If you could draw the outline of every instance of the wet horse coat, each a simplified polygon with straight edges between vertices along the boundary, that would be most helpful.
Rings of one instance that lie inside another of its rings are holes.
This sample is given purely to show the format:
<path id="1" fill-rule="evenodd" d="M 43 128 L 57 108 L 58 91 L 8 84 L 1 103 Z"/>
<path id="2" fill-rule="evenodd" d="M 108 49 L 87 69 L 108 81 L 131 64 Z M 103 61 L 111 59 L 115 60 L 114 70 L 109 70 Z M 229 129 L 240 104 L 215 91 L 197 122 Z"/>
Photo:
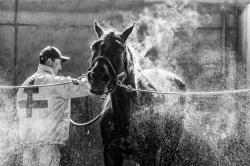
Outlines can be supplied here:
<path id="1" fill-rule="evenodd" d="M 121 33 L 103 31 L 99 24 L 95 20 L 95 29 L 98 36 L 99 40 L 93 43 L 92 47 L 93 51 L 92 63 L 88 77 L 91 87 L 91 92 L 100 95 L 108 92 L 109 94 L 105 102 L 104 107 L 105 111 L 101 117 L 100 124 L 101 133 L 104 149 L 104 162 L 106 166 L 122 166 L 124 159 L 131 159 L 136 161 L 142 166 L 167 165 L 171 165 L 178 154 L 178 149 L 179 141 L 181 137 L 183 128 L 183 104 L 185 101 L 184 97 L 179 95 L 168 95 L 156 94 L 148 92 L 128 91 L 124 87 L 117 86 L 117 82 L 121 82 L 134 88 L 157 91 L 185 91 L 186 87 L 182 80 L 174 74 L 164 70 L 156 69 L 151 69 L 139 71 L 136 66 L 133 56 L 125 42 L 132 31 L 134 25 L 128 28 Z"/>

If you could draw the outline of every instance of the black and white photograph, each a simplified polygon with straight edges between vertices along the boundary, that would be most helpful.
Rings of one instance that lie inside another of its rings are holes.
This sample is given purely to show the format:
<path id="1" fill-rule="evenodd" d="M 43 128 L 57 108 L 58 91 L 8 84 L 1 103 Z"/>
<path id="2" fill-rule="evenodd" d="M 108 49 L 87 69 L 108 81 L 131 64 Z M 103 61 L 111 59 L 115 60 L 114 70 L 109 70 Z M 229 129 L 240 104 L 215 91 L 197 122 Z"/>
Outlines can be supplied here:
<path id="1" fill-rule="evenodd" d="M 0 166 L 250 166 L 250 0 L 0 0 Z"/>

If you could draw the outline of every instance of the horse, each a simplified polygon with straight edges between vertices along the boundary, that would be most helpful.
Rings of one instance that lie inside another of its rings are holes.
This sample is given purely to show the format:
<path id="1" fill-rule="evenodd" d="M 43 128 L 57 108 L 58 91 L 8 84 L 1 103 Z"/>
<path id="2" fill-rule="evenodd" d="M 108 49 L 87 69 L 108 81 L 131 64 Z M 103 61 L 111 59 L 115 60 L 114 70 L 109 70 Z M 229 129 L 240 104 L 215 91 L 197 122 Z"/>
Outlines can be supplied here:
<path id="1" fill-rule="evenodd" d="M 135 24 L 134 23 L 122 32 L 118 32 L 115 30 L 104 30 L 95 19 L 94 27 L 98 40 L 94 41 L 91 46 L 92 52 L 92 58 L 87 76 L 90 86 L 90 92 L 97 95 L 102 95 L 106 94 L 106 99 L 103 106 L 103 112 L 100 119 L 100 129 L 103 147 L 103 156 L 105 166 L 122 166 L 125 160 L 133 160 L 141 166 L 154 166 L 163 165 L 167 166 L 174 163 L 180 154 L 178 146 L 182 136 L 184 112 L 185 96 L 176 94 L 172 95 L 168 95 L 153 93 L 150 91 L 167 92 L 173 91 L 178 92 L 186 92 L 186 85 L 183 80 L 174 73 L 161 69 L 150 69 L 140 70 L 130 49 L 125 43 L 131 33 Z"/>

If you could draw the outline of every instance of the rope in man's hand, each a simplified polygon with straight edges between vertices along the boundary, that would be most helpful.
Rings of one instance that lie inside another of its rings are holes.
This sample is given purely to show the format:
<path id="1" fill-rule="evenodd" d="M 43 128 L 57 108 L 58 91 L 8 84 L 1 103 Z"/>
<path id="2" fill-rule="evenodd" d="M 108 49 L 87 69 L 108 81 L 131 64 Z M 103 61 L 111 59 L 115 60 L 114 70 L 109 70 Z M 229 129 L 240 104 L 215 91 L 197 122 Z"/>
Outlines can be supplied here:
<path id="1" fill-rule="evenodd" d="M 88 72 L 84 74 L 76 79 L 72 79 L 72 83 L 75 85 L 79 85 L 79 83 L 82 78 L 86 78 L 88 76 L 85 76 L 89 73 Z"/>

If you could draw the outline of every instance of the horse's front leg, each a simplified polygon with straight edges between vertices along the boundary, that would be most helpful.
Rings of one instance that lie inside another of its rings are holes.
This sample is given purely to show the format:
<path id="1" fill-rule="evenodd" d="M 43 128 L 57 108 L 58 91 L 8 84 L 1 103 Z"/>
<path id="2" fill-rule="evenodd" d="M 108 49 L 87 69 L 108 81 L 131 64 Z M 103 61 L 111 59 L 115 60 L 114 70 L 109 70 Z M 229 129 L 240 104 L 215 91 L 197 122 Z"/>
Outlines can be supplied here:
<path id="1" fill-rule="evenodd" d="M 104 149 L 104 153 L 103 151 L 104 155 L 103 153 L 104 157 L 104 162 L 105 166 L 122 166 L 123 164 L 124 159 L 123 158 L 121 154 L 119 153 L 113 152 L 109 150 L 111 149 L 105 148 Z"/>

